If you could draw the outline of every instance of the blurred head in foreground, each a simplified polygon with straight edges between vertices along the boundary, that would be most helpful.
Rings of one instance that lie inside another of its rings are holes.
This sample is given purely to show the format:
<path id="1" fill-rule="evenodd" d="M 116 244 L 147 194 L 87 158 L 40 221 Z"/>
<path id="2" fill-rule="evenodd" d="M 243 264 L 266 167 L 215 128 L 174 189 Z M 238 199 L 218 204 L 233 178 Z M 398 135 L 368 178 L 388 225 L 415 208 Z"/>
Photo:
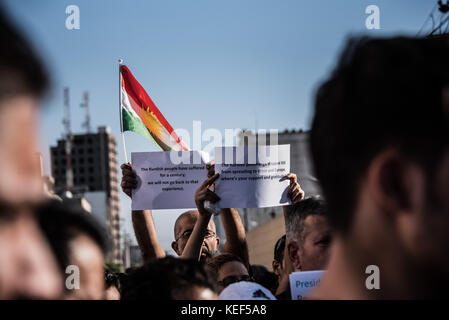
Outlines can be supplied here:
<path id="1" fill-rule="evenodd" d="M 48 79 L 44 68 L 28 43 L 7 20 L 2 9 L 0 7 L 0 40 L 3 48 L 0 53 L 0 201 L 0 299 L 27 298 L 41 299 L 58 297 L 60 293 L 61 283 L 56 263 L 47 243 L 37 225 L 31 206 L 43 199 L 43 186 L 37 152 L 38 142 L 37 120 L 39 109 L 39 101 L 48 88 Z"/>
<path id="2" fill-rule="evenodd" d="M 89 214 L 80 208 L 70 207 L 59 202 L 54 200 L 40 207 L 38 213 L 40 224 L 56 256 L 60 269 L 61 275 L 65 278 L 64 289 L 64 299 L 103 299 L 105 294 L 105 287 L 104 264 L 103 253 L 106 248 L 106 243 L 102 231 L 97 224 Z"/>
<path id="3" fill-rule="evenodd" d="M 334 71 L 328 80 L 321 85 L 316 95 L 315 112 L 311 133 L 311 149 L 316 171 L 329 205 L 329 217 L 335 234 L 328 271 L 314 295 L 318 297 L 345 298 L 415 298 L 438 297 L 446 293 L 449 280 L 449 172 L 449 45 L 447 37 L 428 39 L 398 37 L 382 39 L 353 39 L 349 40 Z M 365 273 L 369 265 L 378 267 L 380 282 L 376 280 L 375 270 Z"/>
<path id="4" fill-rule="evenodd" d="M 170 257 L 166 257 L 155 261 L 139 268 L 129 274 L 122 288 L 121 300 L 217 300 L 215 279 L 213 274 L 206 265 L 200 262 L 193 260 Z"/>

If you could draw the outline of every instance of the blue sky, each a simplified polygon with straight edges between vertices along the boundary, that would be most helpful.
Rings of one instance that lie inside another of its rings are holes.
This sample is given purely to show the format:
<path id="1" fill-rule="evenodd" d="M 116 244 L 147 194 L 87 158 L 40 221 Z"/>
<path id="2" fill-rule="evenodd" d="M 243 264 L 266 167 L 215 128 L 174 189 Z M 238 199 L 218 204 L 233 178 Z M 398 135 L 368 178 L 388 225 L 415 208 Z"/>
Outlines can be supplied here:
<path id="1" fill-rule="evenodd" d="M 92 126 L 109 125 L 114 135 L 119 139 L 118 92 L 118 58 L 122 58 L 174 128 L 183 128 L 192 131 L 192 120 L 201 120 L 203 130 L 210 128 L 255 128 L 276 129 L 308 129 L 311 118 L 314 90 L 332 68 L 347 35 L 362 33 L 375 36 L 397 34 L 416 35 L 437 0 L 376 0 L 372 1 L 350 0 L 276 0 L 156 0 L 67 0 L 6 0 L 6 7 L 17 23 L 29 37 L 44 59 L 52 74 L 53 88 L 50 97 L 45 101 L 41 122 L 42 147 L 48 173 L 49 145 L 53 145 L 62 133 L 63 101 L 62 97 L 63 87 L 70 87 L 72 126 L 73 132 L 83 132 L 84 110 L 79 107 L 84 90 L 90 91 L 91 120 Z M 168 250 L 172 236 L 172 227 L 179 210 L 153 212 L 162 244 Z M 157 151 L 157 147 L 134 133 L 126 133 L 128 154 L 133 151 Z M 367 30 L 365 26 L 365 8 L 372 3 L 380 8 L 380 30 Z M 65 10 L 68 5 L 77 5 L 80 10 L 80 30 L 66 30 L 65 23 L 67 16 Z M 130 214 L 130 201 L 122 194 L 121 211 L 125 230 L 132 234 Z M 125 161 L 120 144 L 119 163 Z"/>

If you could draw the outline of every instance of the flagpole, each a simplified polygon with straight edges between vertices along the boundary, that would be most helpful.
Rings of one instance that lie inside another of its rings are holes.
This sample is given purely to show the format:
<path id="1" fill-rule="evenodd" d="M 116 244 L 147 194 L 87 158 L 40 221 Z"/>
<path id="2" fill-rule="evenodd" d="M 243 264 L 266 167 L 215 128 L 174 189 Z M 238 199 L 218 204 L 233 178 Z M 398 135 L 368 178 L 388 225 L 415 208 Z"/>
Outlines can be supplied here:
<path id="1" fill-rule="evenodd" d="M 119 64 L 119 105 L 120 125 L 120 129 L 122 141 L 122 144 L 124 153 L 125 163 L 128 163 L 128 159 L 126 150 L 126 146 L 125 141 L 123 127 L 122 108 L 121 104 L 122 98 L 122 82 L 121 67 L 123 63 L 123 59 L 120 59 L 118 60 Z"/>

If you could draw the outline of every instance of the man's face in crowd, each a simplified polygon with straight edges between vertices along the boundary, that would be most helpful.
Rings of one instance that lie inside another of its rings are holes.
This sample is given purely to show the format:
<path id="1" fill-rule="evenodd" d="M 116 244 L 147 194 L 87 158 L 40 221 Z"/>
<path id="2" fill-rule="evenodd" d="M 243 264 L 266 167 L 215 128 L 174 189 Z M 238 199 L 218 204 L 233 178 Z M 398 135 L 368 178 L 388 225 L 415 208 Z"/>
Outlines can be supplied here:
<path id="1" fill-rule="evenodd" d="M 226 287 L 232 283 L 242 281 L 249 281 L 249 274 L 247 268 L 241 262 L 237 261 L 229 261 L 222 265 L 218 272 L 217 279 L 218 287 L 220 293 Z"/>
<path id="2" fill-rule="evenodd" d="M 96 300 L 104 298 L 104 264 L 103 255 L 98 245 L 89 237 L 83 234 L 80 234 L 69 242 L 70 257 L 70 264 L 77 266 L 79 269 L 79 289 L 69 290 L 66 299 L 81 299 L 88 300 L 92 299 Z"/>
<path id="3" fill-rule="evenodd" d="M 172 243 L 172 247 L 179 256 L 181 256 L 184 249 L 197 221 L 199 213 L 196 211 L 191 211 L 190 214 L 184 216 L 180 219 L 175 227 L 176 237 L 175 241 Z M 209 223 L 207 233 L 203 242 L 201 256 L 201 260 L 213 257 L 218 250 L 219 244 L 219 239 L 216 235 L 216 230 L 215 225 L 212 218 Z"/>
<path id="4" fill-rule="evenodd" d="M 306 217 L 304 221 L 304 227 L 301 239 L 295 239 L 293 242 L 292 239 L 288 239 L 287 243 L 290 259 L 293 265 L 294 271 L 301 271 L 322 270 L 326 268 L 329 257 L 329 250 L 331 238 L 331 230 L 327 218 L 318 214 L 311 214 Z"/>

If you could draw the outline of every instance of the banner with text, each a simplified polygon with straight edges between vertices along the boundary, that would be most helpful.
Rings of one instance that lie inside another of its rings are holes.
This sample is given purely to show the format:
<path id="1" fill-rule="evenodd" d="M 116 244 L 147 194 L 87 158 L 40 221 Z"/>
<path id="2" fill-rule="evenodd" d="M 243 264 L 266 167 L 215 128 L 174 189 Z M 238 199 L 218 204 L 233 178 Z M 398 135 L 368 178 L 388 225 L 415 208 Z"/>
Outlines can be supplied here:
<path id="1" fill-rule="evenodd" d="M 132 193 L 132 210 L 159 209 L 181 209 L 196 208 L 194 197 L 195 192 L 207 177 L 206 163 L 208 162 L 208 155 L 197 151 L 168 151 L 166 152 L 135 152 L 131 154 L 133 171 L 136 173 L 138 182 L 137 187 Z"/>
<path id="2" fill-rule="evenodd" d="M 321 271 L 308 271 L 294 272 L 289 275 L 290 285 L 291 294 L 292 300 L 301 300 L 305 298 L 309 291 L 313 290 L 319 283 L 324 271 L 320 270 Z"/>
<path id="3" fill-rule="evenodd" d="M 284 177 L 289 173 L 290 167 L 290 145 L 274 145 L 272 146 L 249 146 L 227 147 L 219 147 L 215 148 L 215 171 L 221 174 L 216 183 L 216 192 L 220 199 L 217 205 L 221 208 L 256 208 L 276 206 L 290 204 L 287 194 L 290 181 Z"/>

